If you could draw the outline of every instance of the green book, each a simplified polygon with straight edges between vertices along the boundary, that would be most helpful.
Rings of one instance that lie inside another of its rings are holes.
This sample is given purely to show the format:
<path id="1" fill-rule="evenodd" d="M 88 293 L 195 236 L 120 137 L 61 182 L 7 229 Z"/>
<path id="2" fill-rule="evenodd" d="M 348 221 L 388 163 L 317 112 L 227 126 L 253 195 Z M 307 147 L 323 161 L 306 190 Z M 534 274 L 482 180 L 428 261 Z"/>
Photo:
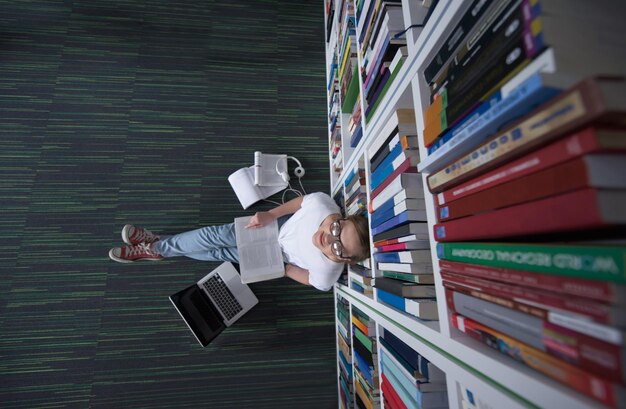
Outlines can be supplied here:
<path id="1" fill-rule="evenodd" d="M 382 276 L 384 277 L 402 280 L 404 281 L 417 283 L 422 284 L 434 284 L 434 276 L 431 274 L 414 274 L 398 272 L 390 271 L 382 271 Z"/>
<path id="2" fill-rule="evenodd" d="M 591 245 L 562 245 L 538 244 L 493 243 L 453 242 L 449 243 L 437 243 L 437 249 L 438 257 L 445 260 L 541 273 L 574 277 L 586 279 L 626 283 L 626 272 L 625 267 L 626 247 Z"/>
<path id="3" fill-rule="evenodd" d="M 355 103 L 359 92 L 358 67 L 355 62 L 351 81 L 346 92 L 341 110 L 345 114 L 351 113 L 353 109 Z"/>
<path id="4" fill-rule="evenodd" d="M 357 328 L 357 327 L 353 326 L 353 333 L 356 338 L 365 346 L 367 350 L 371 353 L 373 349 L 373 344 L 371 339 L 367 337 L 364 333 Z"/>

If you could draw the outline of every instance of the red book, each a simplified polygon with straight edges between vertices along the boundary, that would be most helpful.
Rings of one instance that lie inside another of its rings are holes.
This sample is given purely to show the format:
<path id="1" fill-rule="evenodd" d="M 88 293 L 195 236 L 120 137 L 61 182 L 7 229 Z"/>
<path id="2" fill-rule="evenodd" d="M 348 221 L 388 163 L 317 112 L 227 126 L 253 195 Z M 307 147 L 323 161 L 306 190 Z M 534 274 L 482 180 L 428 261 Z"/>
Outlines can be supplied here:
<path id="1" fill-rule="evenodd" d="M 528 366 L 564 384 L 613 408 L 623 408 L 623 400 L 624 390 L 623 386 L 614 384 L 596 376 L 590 374 L 574 366 L 553 357 L 541 351 L 526 345 L 502 333 L 471 319 L 458 314 L 452 314 L 451 321 L 453 326 L 469 336 Z"/>
<path id="2" fill-rule="evenodd" d="M 448 282 L 444 282 L 447 305 L 449 309 L 462 315 L 467 315 L 471 318 L 486 325 L 492 325 L 484 320 L 485 314 L 499 322 L 500 328 L 494 326 L 494 329 L 519 339 L 519 326 L 524 325 L 524 332 L 530 338 L 522 341 L 552 356 L 577 366 L 584 370 L 613 381 L 623 383 L 626 378 L 625 373 L 626 352 L 622 347 L 550 322 L 534 314 L 537 310 L 513 301 L 475 291 L 469 291 L 465 288 Z M 472 306 L 478 312 L 479 316 L 472 316 L 462 307 L 457 309 L 454 293 L 463 295 L 470 300 L 478 300 L 489 303 L 492 307 L 484 308 L 490 311 L 483 312 L 484 307 L 479 304 Z M 537 317 L 533 320 L 523 320 L 517 316 L 521 313 Z M 499 310 L 502 306 L 511 311 L 504 316 Z M 514 324 L 519 321 L 525 321 L 520 324 Z"/>
<path id="3" fill-rule="evenodd" d="M 502 268 L 442 260 L 438 260 L 441 271 L 455 273 L 480 278 L 494 280 L 511 284 L 571 295 L 610 303 L 621 304 L 626 304 L 626 286 L 607 282 L 581 279 L 564 276 L 559 276 Z"/>
<path id="4" fill-rule="evenodd" d="M 417 168 L 415 165 L 411 165 L 411 158 L 408 158 L 397 167 L 390 175 L 385 178 L 383 182 L 372 191 L 370 196 L 370 200 L 374 198 L 398 176 L 402 173 L 417 173 Z"/>
<path id="5" fill-rule="evenodd" d="M 397 243 L 399 244 L 395 244 L 377 247 L 375 248 L 380 252 L 398 251 L 401 250 L 410 250 L 412 247 L 406 243 Z"/>
<path id="6" fill-rule="evenodd" d="M 617 307 L 602 303 L 534 289 L 501 283 L 496 281 L 480 279 L 441 271 L 441 278 L 446 282 L 464 287 L 468 291 L 476 291 L 528 305 L 528 307 L 538 311 L 542 318 L 547 319 L 550 311 L 563 311 L 582 316 L 602 324 L 617 326 L 626 326 L 626 315 L 621 307 Z"/>
<path id="7" fill-rule="evenodd" d="M 382 379 L 381 386 L 383 394 L 388 401 L 392 404 L 392 408 L 396 409 L 407 409 L 407 407 L 404 403 L 391 384 L 383 371 L 381 374 Z"/>
<path id="8" fill-rule="evenodd" d="M 617 189 L 626 189 L 626 154 L 594 154 L 584 156 L 552 167 L 499 185 L 459 199 L 442 206 L 438 206 L 436 213 L 439 221 L 446 221 L 527 202 L 587 187 Z"/>
<path id="9" fill-rule="evenodd" d="M 549 233 L 566 232 L 587 229 L 609 227 L 626 223 L 626 212 L 621 211 L 626 207 L 626 191 L 620 191 L 600 190 L 588 188 L 514 206 L 433 225 L 436 240 L 441 242 L 491 239 Z"/>
<path id="10" fill-rule="evenodd" d="M 586 128 L 547 146 L 532 152 L 522 157 L 447 190 L 436 195 L 438 205 L 449 203 L 464 197 L 518 178 L 556 165 L 589 153 L 614 151 L 621 152 L 626 151 L 626 142 L 619 149 L 614 141 L 619 140 L 626 141 L 626 132 L 619 130 L 613 130 Z"/>
<path id="11" fill-rule="evenodd" d="M 407 235 L 409 236 L 404 236 L 395 238 L 376 241 L 374 242 L 374 246 L 377 247 L 394 244 L 417 240 L 417 236 L 415 235 Z"/>

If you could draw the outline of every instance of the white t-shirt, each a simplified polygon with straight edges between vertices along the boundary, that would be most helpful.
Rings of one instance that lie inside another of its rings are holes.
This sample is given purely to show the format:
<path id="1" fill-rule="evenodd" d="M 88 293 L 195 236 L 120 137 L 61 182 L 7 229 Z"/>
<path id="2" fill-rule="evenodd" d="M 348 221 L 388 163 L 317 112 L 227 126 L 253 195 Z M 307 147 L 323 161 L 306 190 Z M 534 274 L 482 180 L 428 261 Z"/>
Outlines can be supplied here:
<path id="1" fill-rule="evenodd" d="M 312 243 L 312 237 L 318 229 L 323 220 L 331 214 L 339 214 L 340 210 L 336 203 L 326 194 L 318 192 L 304 196 L 300 209 L 291 216 L 280 229 L 279 240 L 285 261 L 309 271 L 309 283 L 316 288 L 323 291 L 330 290 L 341 274 L 344 264 L 330 260 Z"/>

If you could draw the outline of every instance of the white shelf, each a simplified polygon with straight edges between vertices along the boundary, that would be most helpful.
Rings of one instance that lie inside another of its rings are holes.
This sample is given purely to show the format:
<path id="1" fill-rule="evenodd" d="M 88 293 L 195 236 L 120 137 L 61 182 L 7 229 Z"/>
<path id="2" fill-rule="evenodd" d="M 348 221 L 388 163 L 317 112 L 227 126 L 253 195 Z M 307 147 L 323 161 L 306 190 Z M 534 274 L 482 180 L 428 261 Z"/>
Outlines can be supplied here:
<path id="1" fill-rule="evenodd" d="M 440 321 L 425 321 L 412 317 L 340 284 L 335 284 L 335 292 L 368 315 L 446 373 L 450 408 L 461 408 L 460 399 L 457 383 L 469 388 L 480 398 L 484 408 L 559 408 L 578 409 L 605 408 L 600 403 L 496 351 L 453 328 L 449 322 L 444 290 L 438 267 L 435 241 L 432 233 L 436 218 L 433 197 L 427 189 L 426 174 L 422 174 L 424 185 L 434 273 Z M 364 123 L 363 136 L 359 144 L 344 156 L 343 172 L 331 181 L 332 196 L 342 192 L 346 176 L 364 156 L 394 112 L 401 107 L 415 109 L 417 129 L 423 129 L 422 111 L 428 102 L 428 88 L 418 75 L 445 40 L 464 13 L 468 3 L 461 0 L 441 0 L 423 30 L 410 30 L 407 36 L 409 54 L 392 86 L 384 96 L 377 111 L 369 123 Z M 402 0 L 405 25 L 420 23 L 423 16 L 414 1 Z M 365 160 L 366 184 L 370 184 L 369 162 Z M 426 149 L 420 139 L 420 156 L 426 157 Z M 367 196 L 369 201 L 371 195 L 368 189 Z M 349 278 L 355 273 L 349 273 Z"/>

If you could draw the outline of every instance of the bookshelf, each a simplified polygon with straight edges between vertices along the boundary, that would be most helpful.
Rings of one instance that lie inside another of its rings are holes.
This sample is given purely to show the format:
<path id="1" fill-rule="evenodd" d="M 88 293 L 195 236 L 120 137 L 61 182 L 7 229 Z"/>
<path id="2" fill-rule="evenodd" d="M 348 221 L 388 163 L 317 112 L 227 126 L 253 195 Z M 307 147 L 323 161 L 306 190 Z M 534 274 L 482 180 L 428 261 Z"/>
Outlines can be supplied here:
<path id="1" fill-rule="evenodd" d="M 344 302 L 350 312 L 355 307 L 376 323 L 372 338 L 377 346 L 376 360 L 380 357 L 381 331 L 389 331 L 430 363 L 445 373 L 447 408 L 603 408 L 607 407 L 590 397 L 498 352 L 461 332 L 452 326 L 443 283 L 438 265 L 437 244 L 432 232 L 437 221 L 435 199 L 427 187 L 427 172 L 420 172 L 423 186 L 426 215 L 439 320 L 422 320 L 381 302 L 371 287 L 371 280 L 382 276 L 373 259 L 364 271 L 348 267 L 346 282 L 335 284 L 335 299 Z M 394 76 L 391 84 L 380 97 L 374 112 L 368 115 L 368 95 L 366 81 L 361 74 L 351 79 L 358 82 L 358 94 L 356 101 L 362 114 L 357 114 L 363 134 L 357 142 L 352 139 L 354 127 L 350 120 L 355 116 L 353 106 L 347 113 L 341 110 L 342 92 L 333 88 L 333 78 L 340 75 L 334 71 L 338 53 L 346 54 L 339 41 L 348 35 L 350 24 L 354 24 L 352 62 L 361 70 L 367 71 L 361 52 L 360 36 L 365 20 L 358 16 L 359 4 L 366 8 L 373 0 L 355 1 L 325 0 L 326 51 L 329 111 L 329 136 L 331 144 L 329 159 L 331 170 L 330 186 L 331 194 L 347 213 L 358 213 L 367 211 L 349 202 L 350 191 L 354 190 L 352 179 L 361 171 L 365 178 L 364 200 L 371 202 L 372 170 L 369 165 L 373 148 L 383 146 L 382 141 L 388 136 L 381 133 L 399 110 L 412 109 L 418 134 L 420 159 L 427 157 L 427 148 L 419 134 L 425 127 L 422 113 L 430 104 L 430 89 L 423 76 L 424 69 L 466 13 L 469 2 L 457 0 L 441 0 L 429 9 L 422 4 L 431 2 L 403 0 L 397 3 L 402 12 L 402 26 L 407 27 L 422 23 L 428 15 L 425 26 L 409 29 L 406 34 L 406 56 Z M 339 407 L 356 407 L 353 399 L 348 402 L 340 397 L 347 393 L 355 396 L 355 380 L 353 375 L 349 390 L 343 389 L 338 377 Z M 384 389 L 380 382 L 372 400 L 366 407 L 386 407 L 380 393 Z M 549 11 L 567 6 L 560 1 L 544 0 Z M 333 119 L 333 108 L 341 122 L 339 131 L 330 125 Z M 333 139 L 341 141 L 340 153 L 333 155 Z M 381 383 L 381 367 L 379 361 L 375 369 Z M 624 61 L 616 64 L 619 70 L 624 68 Z M 351 336 L 351 328 L 342 328 L 344 332 Z M 342 372 L 338 358 L 338 373 Z"/>

